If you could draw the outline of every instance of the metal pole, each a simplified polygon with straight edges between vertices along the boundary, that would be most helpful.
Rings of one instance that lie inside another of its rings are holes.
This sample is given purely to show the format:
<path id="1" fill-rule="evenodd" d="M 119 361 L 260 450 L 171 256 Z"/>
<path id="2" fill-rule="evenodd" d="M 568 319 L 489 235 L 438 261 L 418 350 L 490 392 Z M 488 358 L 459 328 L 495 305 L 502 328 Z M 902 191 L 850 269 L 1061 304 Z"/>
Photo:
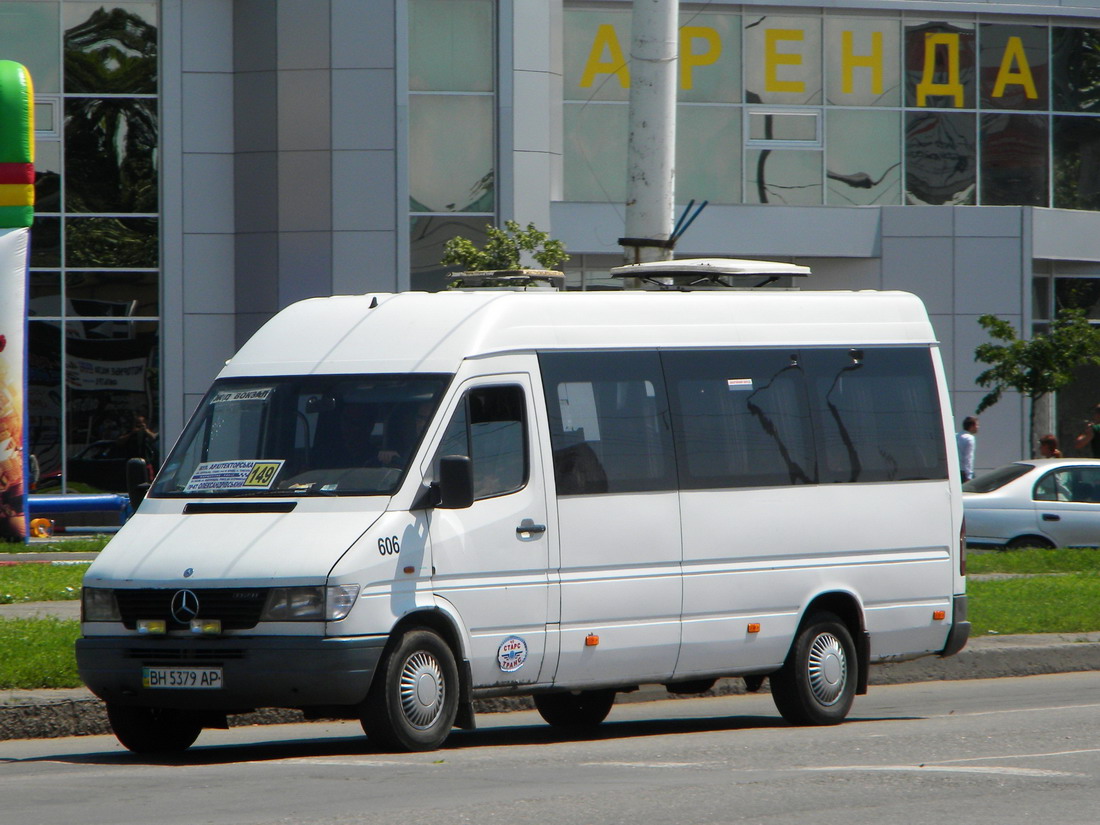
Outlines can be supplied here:
<path id="1" fill-rule="evenodd" d="M 673 225 L 676 127 L 678 0 L 633 0 L 632 39 L 630 54 L 631 85 L 629 103 L 628 171 L 629 175 L 625 222 L 625 237 L 620 239 L 628 263 L 668 260 L 672 257 L 671 233 Z"/>

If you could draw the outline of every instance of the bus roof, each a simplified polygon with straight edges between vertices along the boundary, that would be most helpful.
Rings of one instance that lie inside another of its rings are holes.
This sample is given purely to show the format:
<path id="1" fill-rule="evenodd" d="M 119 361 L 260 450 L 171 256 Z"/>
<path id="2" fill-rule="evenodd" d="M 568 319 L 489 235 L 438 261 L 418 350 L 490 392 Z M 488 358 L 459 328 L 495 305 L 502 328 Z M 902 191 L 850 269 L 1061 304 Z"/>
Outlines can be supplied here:
<path id="1" fill-rule="evenodd" d="M 287 307 L 268 321 L 227 364 L 221 376 L 341 373 L 455 372 L 463 359 L 497 353 L 543 350 L 612 349 L 668 347 L 819 346 L 934 343 L 935 336 L 921 301 L 910 293 L 866 291 L 758 291 L 740 290 L 695 292 L 649 291 L 574 292 L 470 290 L 435 293 L 381 293 L 308 299 Z"/>

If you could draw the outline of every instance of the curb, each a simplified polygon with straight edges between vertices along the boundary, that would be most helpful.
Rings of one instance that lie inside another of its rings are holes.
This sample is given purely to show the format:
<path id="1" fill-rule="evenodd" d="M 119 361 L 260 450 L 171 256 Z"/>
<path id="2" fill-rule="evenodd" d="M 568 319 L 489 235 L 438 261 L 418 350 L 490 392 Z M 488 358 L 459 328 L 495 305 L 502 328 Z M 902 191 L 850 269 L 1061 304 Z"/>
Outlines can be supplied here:
<path id="1" fill-rule="evenodd" d="M 972 640 L 957 656 L 946 659 L 932 656 L 910 661 L 872 665 L 870 673 L 870 685 L 881 685 L 938 681 L 967 680 L 1100 670 L 1100 633 L 1046 634 L 1031 636 L 984 637 Z M 110 734 L 104 703 L 85 689 L 68 690 L 18 691 L 0 693 L 0 740 L 5 740 Z M 263 709 L 256 712 L 229 717 L 231 726 L 306 722 L 300 710 Z M 475 710 L 480 714 L 532 709 L 531 698 L 524 696 L 477 700 Z M 618 695 L 616 702 L 622 703 L 685 698 L 669 693 L 658 684 Z M 722 679 L 708 692 L 691 696 L 711 696 L 745 694 L 742 678 Z"/>

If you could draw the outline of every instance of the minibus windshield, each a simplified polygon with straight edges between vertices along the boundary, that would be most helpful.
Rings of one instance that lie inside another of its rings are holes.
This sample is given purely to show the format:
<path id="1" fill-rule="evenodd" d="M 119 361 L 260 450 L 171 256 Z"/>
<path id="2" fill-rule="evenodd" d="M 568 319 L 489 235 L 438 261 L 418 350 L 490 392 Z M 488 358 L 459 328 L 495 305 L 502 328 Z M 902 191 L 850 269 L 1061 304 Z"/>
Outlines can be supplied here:
<path id="1" fill-rule="evenodd" d="M 291 495 L 387 495 L 395 492 L 449 381 L 449 375 L 419 374 L 411 375 L 341 375 L 272 377 L 220 380 L 213 386 L 166 462 L 149 493 L 154 497 L 284 496 Z"/>

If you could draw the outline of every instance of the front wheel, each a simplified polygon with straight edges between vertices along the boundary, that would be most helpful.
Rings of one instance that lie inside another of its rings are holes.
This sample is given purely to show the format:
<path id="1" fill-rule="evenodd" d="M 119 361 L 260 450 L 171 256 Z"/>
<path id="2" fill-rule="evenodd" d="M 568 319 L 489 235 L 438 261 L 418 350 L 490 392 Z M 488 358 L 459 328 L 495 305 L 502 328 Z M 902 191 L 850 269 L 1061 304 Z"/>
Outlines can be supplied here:
<path id="1" fill-rule="evenodd" d="M 832 725 L 840 723 L 847 715 L 854 699 L 857 664 L 855 647 L 847 627 L 833 613 L 819 612 L 809 616 L 802 625 L 783 667 L 769 677 L 773 699 L 778 710 L 787 721 L 796 725 Z"/>
<path id="2" fill-rule="evenodd" d="M 615 690 L 592 690 L 590 691 L 566 692 L 536 694 L 532 697 L 538 711 L 545 721 L 554 727 L 573 730 L 593 727 L 604 721 L 614 704 Z"/>
<path id="3" fill-rule="evenodd" d="M 440 747 L 453 727 L 458 707 L 459 681 L 457 666 L 451 648 L 435 633 L 428 630 L 413 630 L 404 634 L 394 648 L 385 657 L 374 679 L 362 725 L 369 738 L 389 749 L 405 751 L 428 751 Z"/>
<path id="4" fill-rule="evenodd" d="M 119 742 L 129 750 L 139 754 L 176 753 L 184 751 L 194 743 L 202 729 L 202 725 L 194 715 L 181 710 L 124 706 L 108 703 L 106 709 L 111 728 Z"/>

